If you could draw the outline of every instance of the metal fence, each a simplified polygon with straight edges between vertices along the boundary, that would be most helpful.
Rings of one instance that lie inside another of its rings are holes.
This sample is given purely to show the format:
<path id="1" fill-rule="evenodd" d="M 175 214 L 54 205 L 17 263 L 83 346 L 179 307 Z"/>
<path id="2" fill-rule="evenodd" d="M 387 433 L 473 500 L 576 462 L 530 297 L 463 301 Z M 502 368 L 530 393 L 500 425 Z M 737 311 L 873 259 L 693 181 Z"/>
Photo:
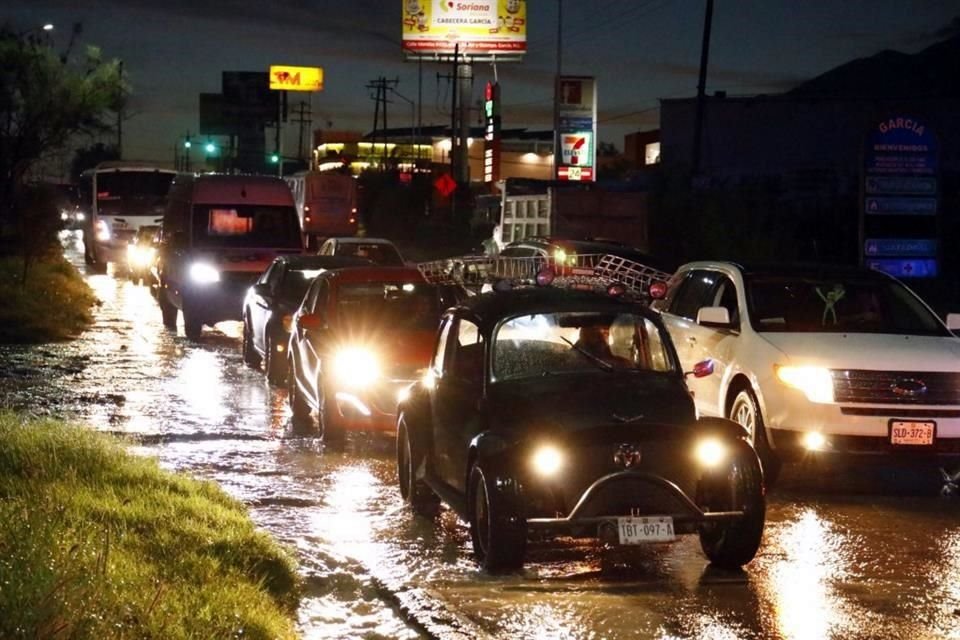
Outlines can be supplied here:
<path id="1" fill-rule="evenodd" d="M 455 284 L 479 291 L 486 285 L 493 285 L 505 281 L 512 286 L 530 286 L 536 283 L 538 274 L 549 268 L 553 274 L 553 286 L 583 289 L 605 288 L 612 284 L 622 284 L 628 293 L 640 297 L 645 296 L 650 285 L 654 282 L 667 282 L 672 275 L 634 261 L 610 254 L 579 254 L 561 259 L 540 256 L 534 257 L 465 256 L 419 263 L 418 268 L 428 282 L 436 284 Z"/>

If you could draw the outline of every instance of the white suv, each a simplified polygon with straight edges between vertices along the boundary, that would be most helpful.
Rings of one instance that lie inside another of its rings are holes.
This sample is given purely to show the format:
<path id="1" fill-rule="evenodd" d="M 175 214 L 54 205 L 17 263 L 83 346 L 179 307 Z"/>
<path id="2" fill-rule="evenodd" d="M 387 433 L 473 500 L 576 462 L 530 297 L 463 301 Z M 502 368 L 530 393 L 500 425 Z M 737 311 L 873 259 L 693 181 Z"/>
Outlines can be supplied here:
<path id="1" fill-rule="evenodd" d="M 960 340 L 950 330 L 960 328 L 960 315 L 949 314 L 946 326 L 912 291 L 892 277 L 874 271 L 839 267 L 784 267 L 749 269 L 730 262 L 699 262 L 683 265 L 672 278 L 666 299 L 658 304 L 685 370 L 706 359 L 713 360 L 715 375 L 687 380 L 701 415 L 729 417 L 743 425 L 749 432 L 772 481 L 781 463 L 807 451 L 861 454 L 921 453 L 930 457 L 960 457 Z"/>

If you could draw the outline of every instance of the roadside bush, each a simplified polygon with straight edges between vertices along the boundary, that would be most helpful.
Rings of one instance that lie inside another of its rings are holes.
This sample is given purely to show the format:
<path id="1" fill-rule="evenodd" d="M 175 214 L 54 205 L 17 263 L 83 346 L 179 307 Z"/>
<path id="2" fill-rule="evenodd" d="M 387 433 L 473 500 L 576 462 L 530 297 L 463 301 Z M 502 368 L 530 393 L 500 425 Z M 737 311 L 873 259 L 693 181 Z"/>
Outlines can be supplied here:
<path id="1" fill-rule="evenodd" d="M 22 283 L 23 258 L 17 257 L 0 257 L 0 343 L 34 343 L 64 340 L 74 337 L 93 323 L 92 307 L 99 302 L 93 292 L 74 267 L 60 255 L 47 256 L 31 266 L 26 282 Z"/>
<path id="2" fill-rule="evenodd" d="M 297 579 L 291 557 L 265 533 L 256 530 L 243 506 L 210 482 L 201 482 L 160 470 L 155 461 L 130 454 L 107 435 L 58 421 L 29 419 L 7 412 L 0 415 L 0 638 L 68 637 L 73 638 L 294 638 L 293 615 L 297 601 Z"/>

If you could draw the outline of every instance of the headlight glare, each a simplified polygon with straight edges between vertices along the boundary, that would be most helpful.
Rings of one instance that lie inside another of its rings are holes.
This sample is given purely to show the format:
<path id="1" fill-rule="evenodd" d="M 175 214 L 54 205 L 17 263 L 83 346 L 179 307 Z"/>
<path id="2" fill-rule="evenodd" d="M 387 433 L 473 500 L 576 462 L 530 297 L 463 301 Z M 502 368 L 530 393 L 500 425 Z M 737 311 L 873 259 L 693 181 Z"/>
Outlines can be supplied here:
<path id="1" fill-rule="evenodd" d="M 98 220 L 96 226 L 95 234 L 96 240 L 102 242 L 106 242 L 110 240 L 111 236 L 110 228 L 105 220 Z"/>
<path id="2" fill-rule="evenodd" d="M 804 366 L 797 367 L 793 366 L 775 366 L 776 377 L 783 383 L 788 386 L 802 391 L 812 403 L 834 403 L 833 380 L 829 370 L 824 368 Z"/>
<path id="3" fill-rule="evenodd" d="M 193 263 L 189 269 L 190 278 L 194 283 L 201 284 L 212 284 L 220 281 L 220 274 L 218 270 L 210 264 L 204 263 Z"/>
<path id="4" fill-rule="evenodd" d="M 724 461 L 727 455 L 727 446 L 717 438 L 710 437 L 701 440 L 696 444 L 694 453 L 697 460 L 704 467 L 712 468 L 717 466 Z"/>
<path id="5" fill-rule="evenodd" d="M 535 450 L 531 460 L 532 466 L 535 472 L 542 476 L 549 477 L 555 475 L 562 467 L 564 463 L 564 457 L 561 451 L 557 447 L 550 445 L 543 445 Z"/>
<path id="6" fill-rule="evenodd" d="M 378 358 L 371 350 L 361 347 L 346 347 L 335 353 L 333 360 L 333 373 L 338 382 L 348 387 L 359 388 L 367 387 L 378 379 L 381 374 Z"/>

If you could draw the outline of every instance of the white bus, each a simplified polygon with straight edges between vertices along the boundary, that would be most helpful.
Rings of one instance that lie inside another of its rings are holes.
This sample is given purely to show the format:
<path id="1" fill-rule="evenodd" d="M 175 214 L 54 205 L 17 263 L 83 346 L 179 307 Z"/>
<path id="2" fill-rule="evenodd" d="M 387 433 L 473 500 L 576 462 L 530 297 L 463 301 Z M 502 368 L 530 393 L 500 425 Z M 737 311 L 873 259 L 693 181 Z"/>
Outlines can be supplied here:
<path id="1" fill-rule="evenodd" d="M 306 247 L 314 248 L 318 245 L 317 240 L 333 236 L 351 236 L 356 234 L 358 225 L 357 202 L 357 184 L 355 179 L 348 175 L 326 172 L 306 171 L 285 177 L 293 195 L 299 217 Z"/>
<path id="2" fill-rule="evenodd" d="M 118 161 L 102 162 L 81 175 L 80 186 L 81 207 L 87 215 L 83 232 L 85 261 L 89 265 L 104 269 L 108 262 L 126 261 L 128 244 L 141 226 L 158 225 L 162 222 L 167 194 L 176 172 L 147 164 Z"/>

